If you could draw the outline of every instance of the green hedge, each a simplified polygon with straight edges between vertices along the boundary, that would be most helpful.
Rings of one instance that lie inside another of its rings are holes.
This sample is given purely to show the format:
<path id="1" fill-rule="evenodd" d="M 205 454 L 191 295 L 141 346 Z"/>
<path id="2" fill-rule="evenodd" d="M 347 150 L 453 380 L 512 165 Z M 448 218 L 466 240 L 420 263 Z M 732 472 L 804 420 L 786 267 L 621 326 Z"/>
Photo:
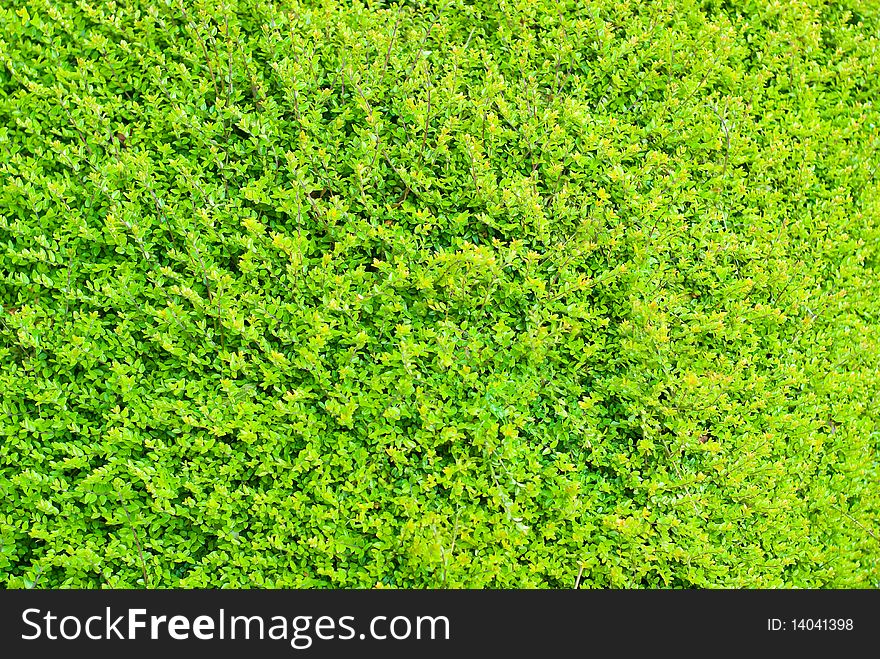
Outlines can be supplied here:
<path id="1" fill-rule="evenodd" d="M 0 7 L 0 583 L 9 587 L 880 587 L 880 5 L 874 0 L 615 1 L 273 2 L 266 0 L 32 0 Z"/>

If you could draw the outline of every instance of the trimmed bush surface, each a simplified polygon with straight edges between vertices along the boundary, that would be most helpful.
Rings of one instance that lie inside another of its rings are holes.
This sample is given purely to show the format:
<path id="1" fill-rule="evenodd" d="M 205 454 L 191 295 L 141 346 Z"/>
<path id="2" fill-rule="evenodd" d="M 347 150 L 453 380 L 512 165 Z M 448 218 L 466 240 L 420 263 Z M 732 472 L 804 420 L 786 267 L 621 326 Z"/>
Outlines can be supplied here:
<path id="1" fill-rule="evenodd" d="M 88 587 L 880 587 L 880 6 L 875 0 L 697 1 L 309 2 L 154 0 L 32 0 L 0 7 L 0 582 L 7 588 Z"/>

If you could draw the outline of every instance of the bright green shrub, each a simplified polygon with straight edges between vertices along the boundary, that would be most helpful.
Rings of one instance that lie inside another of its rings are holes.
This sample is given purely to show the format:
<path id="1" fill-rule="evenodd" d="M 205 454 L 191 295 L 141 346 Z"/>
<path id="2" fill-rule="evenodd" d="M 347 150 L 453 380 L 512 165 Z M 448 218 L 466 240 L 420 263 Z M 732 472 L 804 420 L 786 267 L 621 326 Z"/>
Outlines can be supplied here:
<path id="1" fill-rule="evenodd" d="M 0 8 L 0 577 L 7 587 L 829 587 L 880 587 L 880 422 L 880 8 L 876 1 L 543 2 L 320 3 L 34 0 Z"/>

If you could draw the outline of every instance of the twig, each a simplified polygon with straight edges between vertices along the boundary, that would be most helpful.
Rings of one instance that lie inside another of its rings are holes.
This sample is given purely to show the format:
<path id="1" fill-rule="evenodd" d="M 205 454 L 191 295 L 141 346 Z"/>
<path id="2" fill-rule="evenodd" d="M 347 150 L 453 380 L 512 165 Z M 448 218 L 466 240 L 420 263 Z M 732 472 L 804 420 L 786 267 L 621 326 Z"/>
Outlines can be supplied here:
<path id="1" fill-rule="evenodd" d="M 880 538 L 871 531 L 855 518 L 850 515 L 839 507 L 832 503 L 830 505 L 836 510 L 860 528 L 867 533 L 875 540 L 880 541 Z"/>
<path id="2" fill-rule="evenodd" d="M 70 112 L 67 107 L 62 103 L 58 103 L 62 108 L 76 131 L 81 141 L 85 147 L 90 157 L 95 155 L 91 147 L 86 140 L 82 132 L 77 125 Z M 91 165 L 91 162 L 87 160 L 86 162 Z M 93 169 L 95 167 L 92 165 Z"/>
<path id="3" fill-rule="evenodd" d="M 427 90 L 427 109 L 422 142 L 419 151 L 419 161 L 422 162 L 422 155 L 426 144 L 428 128 L 431 116 L 431 87 L 429 83 Z"/>
<path id="4" fill-rule="evenodd" d="M 434 26 L 433 22 L 426 30 L 423 38 L 419 45 L 418 49 L 411 62 L 408 68 L 408 70 L 403 82 L 406 83 L 412 74 L 417 62 L 424 50 L 424 46 Z"/>
<path id="5" fill-rule="evenodd" d="M 351 82 L 358 94 L 364 102 L 366 106 L 368 114 L 371 116 L 374 114 L 372 107 L 367 98 L 353 77 L 349 77 Z M 343 85 L 346 75 L 346 74 L 343 70 Z"/>
<path id="6" fill-rule="evenodd" d="M 717 109 L 717 106 L 713 104 L 710 108 L 718 118 L 726 140 L 726 145 L 725 156 L 721 178 L 724 179 L 726 175 L 728 165 L 731 141 L 726 119 L 721 116 Z M 725 109 L 725 116 L 726 114 L 726 107 Z"/>
<path id="7" fill-rule="evenodd" d="M 226 98 L 226 103 L 224 109 L 227 114 L 224 139 L 225 148 L 223 170 L 224 182 L 225 190 L 228 197 L 228 180 L 227 169 L 229 161 L 229 139 L 231 131 L 231 119 L 229 116 L 229 110 L 233 88 L 232 77 L 232 56 L 231 47 L 229 39 L 228 16 L 224 15 L 224 31 L 227 41 L 227 66 L 228 84 Z"/>
<path id="8" fill-rule="evenodd" d="M 240 39 L 236 36 L 236 41 L 241 52 L 246 74 L 250 82 L 251 88 L 251 94 L 258 112 L 262 112 L 262 104 L 265 99 L 259 90 L 258 86 L 249 66 L 247 59 L 247 55 L 244 48 L 242 48 Z"/>
<path id="9" fill-rule="evenodd" d="M 180 0 L 180 8 L 185 21 L 191 26 L 201 46 L 215 90 L 215 100 L 220 97 L 219 87 L 213 69 L 206 45 L 199 32 L 194 22 L 189 18 L 182 0 Z"/>
<path id="10" fill-rule="evenodd" d="M 473 27 L 471 30 L 465 43 L 463 46 L 463 50 L 467 50 L 476 27 Z"/>
<path id="11" fill-rule="evenodd" d="M 398 9 L 397 18 L 396 23 L 395 23 L 386 53 L 385 58 L 383 69 L 383 76 L 387 69 L 389 63 L 391 51 L 398 28 L 402 18 L 401 14 L 403 8 L 403 4 L 401 4 Z"/>
<path id="12" fill-rule="evenodd" d="M 452 540 L 450 548 L 450 556 L 454 553 L 457 536 L 457 532 L 459 517 L 461 510 L 461 505 L 459 505 L 458 509 L 457 509 L 453 525 L 452 534 Z"/>
<path id="13" fill-rule="evenodd" d="M 405 190 L 400 200 L 397 201 L 394 206 L 396 208 L 400 206 L 405 201 L 412 189 L 407 181 L 390 159 L 387 153 L 383 152 L 386 161 L 395 173 L 401 180 L 405 187 Z M 418 196 L 415 192 L 412 193 Z"/>
<path id="14" fill-rule="evenodd" d="M 36 587 L 39 582 L 39 581 L 43 574 L 42 569 L 38 563 L 36 566 L 37 571 L 37 575 L 32 585 L 32 588 L 36 588 Z"/>
<path id="15" fill-rule="evenodd" d="M 140 559 L 143 577 L 145 586 L 149 589 L 150 585 L 146 569 L 146 565 L 142 549 L 136 529 L 122 499 L 121 493 L 118 493 L 121 507 L 129 523 L 130 528 L 131 528 Z"/>

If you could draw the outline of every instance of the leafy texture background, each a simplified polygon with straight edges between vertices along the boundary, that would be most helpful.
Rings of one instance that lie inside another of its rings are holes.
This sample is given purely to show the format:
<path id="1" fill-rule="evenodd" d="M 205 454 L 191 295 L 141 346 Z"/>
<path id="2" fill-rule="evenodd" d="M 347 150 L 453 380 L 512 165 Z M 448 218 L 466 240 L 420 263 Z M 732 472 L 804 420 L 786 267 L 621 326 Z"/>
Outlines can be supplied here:
<path id="1" fill-rule="evenodd" d="M 880 315 L 880 7 L 876 1 L 710 1 L 307 2 L 154 0 L 33 0 L 0 7 L 0 584 L 13 587 L 880 587 Z"/>

